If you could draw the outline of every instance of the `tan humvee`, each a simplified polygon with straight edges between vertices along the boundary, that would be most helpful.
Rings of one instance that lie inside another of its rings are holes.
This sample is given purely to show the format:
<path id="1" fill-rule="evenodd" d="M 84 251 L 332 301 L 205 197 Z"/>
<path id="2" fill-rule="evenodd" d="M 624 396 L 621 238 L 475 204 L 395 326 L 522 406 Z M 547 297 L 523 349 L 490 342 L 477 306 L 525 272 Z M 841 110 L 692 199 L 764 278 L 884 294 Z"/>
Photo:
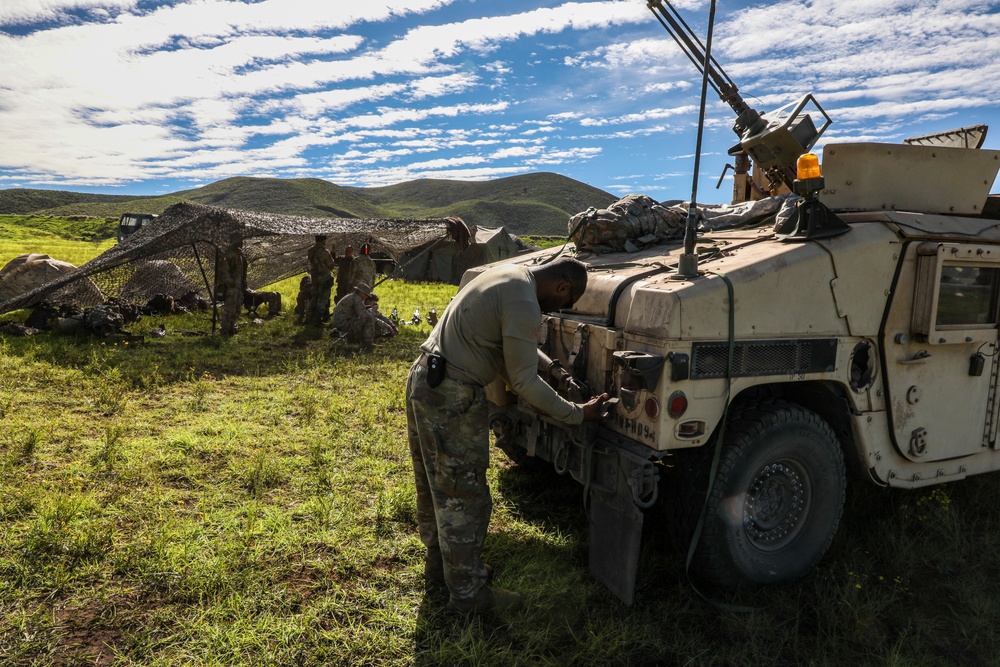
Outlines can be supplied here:
<path id="1" fill-rule="evenodd" d="M 873 484 L 909 488 L 944 483 L 1000 468 L 997 332 L 1000 312 L 1000 199 L 987 196 L 1000 166 L 1000 151 L 899 144 L 827 144 L 824 153 L 824 186 L 818 198 L 847 224 L 847 232 L 827 237 L 778 237 L 773 222 L 698 235 L 698 276 L 677 276 L 680 240 L 628 252 L 579 255 L 589 266 L 589 288 L 572 310 L 547 317 L 539 347 L 597 392 L 607 392 L 618 401 L 601 425 L 567 428 L 510 396 L 493 421 L 499 445 L 518 460 L 544 459 L 585 486 L 591 518 L 591 570 L 623 600 L 632 602 L 644 510 L 662 497 L 671 506 L 680 535 L 696 543 L 691 565 L 704 581 L 726 587 L 791 581 L 812 569 L 829 546 L 841 517 L 848 469 Z M 548 249 L 512 261 L 530 266 L 554 255 Z M 694 533 L 704 507 L 703 526 Z"/>

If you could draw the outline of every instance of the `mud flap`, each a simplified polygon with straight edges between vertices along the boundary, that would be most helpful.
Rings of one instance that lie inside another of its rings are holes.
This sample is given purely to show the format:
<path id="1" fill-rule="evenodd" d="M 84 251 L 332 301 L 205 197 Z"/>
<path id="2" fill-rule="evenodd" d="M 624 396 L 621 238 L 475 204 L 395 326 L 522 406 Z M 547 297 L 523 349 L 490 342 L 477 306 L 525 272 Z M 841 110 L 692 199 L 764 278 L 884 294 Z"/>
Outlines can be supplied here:
<path id="1" fill-rule="evenodd" d="M 590 504 L 590 539 L 589 566 L 593 576 L 627 605 L 633 604 L 643 522 L 643 514 L 629 496 L 591 489 L 589 494 Z"/>

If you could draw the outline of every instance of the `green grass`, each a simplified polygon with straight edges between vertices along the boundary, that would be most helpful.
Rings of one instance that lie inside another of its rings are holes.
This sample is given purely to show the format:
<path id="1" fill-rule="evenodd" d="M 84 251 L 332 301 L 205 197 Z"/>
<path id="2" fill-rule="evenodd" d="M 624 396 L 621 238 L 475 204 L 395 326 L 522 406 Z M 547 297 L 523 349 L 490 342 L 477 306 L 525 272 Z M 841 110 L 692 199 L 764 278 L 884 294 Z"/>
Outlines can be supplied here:
<path id="1" fill-rule="evenodd" d="M 280 318 L 257 326 L 244 321 L 234 339 L 182 334 L 207 329 L 208 318 L 200 315 L 145 318 L 130 329 L 144 335 L 163 322 L 169 335 L 135 344 L 64 334 L 0 338 L 0 663 L 14 667 L 44 665 L 668 665 L 731 666 L 995 664 L 1000 635 L 1000 586 L 995 555 L 1000 547 L 1000 509 L 994 501 L 996 477 L 986 476 L 933 489 L 903 492 L 852 484 L 841 530 L 819 568 L 799 583 L 716 600 L 755 607 L 753 614 L 728 611 L 701 597 L 684 576 L 683 557 L 665 536 L 664 518 L 653 510 L 647 517 L 636 605 L 625 608 L 587 570 L 587 519 L 580 486 L 564 477 L 519 470 L 496 453 L 488 475 L 495 505 L 485 557 L 496 566 L 496 585 L 523 592 L 528 606 L 510 618 L 466 618 L 446 613 L 440 590 L 425 591 L 405 428 L 404 379 L 429 326 L 403 327 L 400 336 L 365 354 Z M 456 288 L 446 285 L 387 282 L 378 288 L 383 311 L 442 310 Z M 294 298 L 294 278 L 278 284 L 287 304 Z"/>
<path id="2" fill-rule="evenodd" d="M 520 236 L 520 239 L 524 242 L 539 249 L 544 249 L 561 246 L 566 244 L 567 240 L 566 236 L 543 236 L 531 235 L 529 236 Z"/>
<path id="3" fill-rule="evenodd" d="M 0 268 L 16 256 L 25 253 L 47 254 L 54 259 L 65 261 L 78 266 L 93 258 L 113 245 L 117 231 L 117 218 L 110 220 L 103 218 L 73 218 L 62 216 L 0 215 Z"/>

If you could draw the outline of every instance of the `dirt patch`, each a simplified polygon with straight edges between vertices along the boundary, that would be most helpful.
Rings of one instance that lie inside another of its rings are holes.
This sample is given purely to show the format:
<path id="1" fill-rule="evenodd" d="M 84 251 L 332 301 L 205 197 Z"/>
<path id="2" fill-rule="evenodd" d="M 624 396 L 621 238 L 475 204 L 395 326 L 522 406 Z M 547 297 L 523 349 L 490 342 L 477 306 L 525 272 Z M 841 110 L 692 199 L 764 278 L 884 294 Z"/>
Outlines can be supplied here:
<path id="1" fill-rule="evenodd" d="M 145 599 L 138 596 L 120 596 L 104 601 L 92 601 L 82 605 L 71 604 L 53 609 L 51 666 L 64 667 L 84 664 L 94 667 L 103 667 L 113 664 L 119 655 L 127 654 L 131 635 L 146 625 L 150 610 L 160 607 L 160 601 L 155 599 Z"/>

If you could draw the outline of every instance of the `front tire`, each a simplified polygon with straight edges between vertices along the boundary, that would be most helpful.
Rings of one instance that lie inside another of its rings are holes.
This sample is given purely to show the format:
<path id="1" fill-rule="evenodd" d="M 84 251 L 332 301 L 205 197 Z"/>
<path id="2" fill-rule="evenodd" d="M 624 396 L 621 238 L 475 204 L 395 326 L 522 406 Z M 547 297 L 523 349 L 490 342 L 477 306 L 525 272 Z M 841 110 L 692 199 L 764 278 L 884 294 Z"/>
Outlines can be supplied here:
<path id="1" fill-rule="evenodd" d="M 705 521 L 692 562 L 692 570 L 705 582 L 731 589 L 747 584 L 777 584 L 796 580 L 813 569 L 831 544 L 842 514 L 845 499 L 846 471 L 840 446 L 830 426 L 815 413 L 787 401 L 772 400 L 734 405 L 727 421 L 718 472 L 707 501 Z"/>

